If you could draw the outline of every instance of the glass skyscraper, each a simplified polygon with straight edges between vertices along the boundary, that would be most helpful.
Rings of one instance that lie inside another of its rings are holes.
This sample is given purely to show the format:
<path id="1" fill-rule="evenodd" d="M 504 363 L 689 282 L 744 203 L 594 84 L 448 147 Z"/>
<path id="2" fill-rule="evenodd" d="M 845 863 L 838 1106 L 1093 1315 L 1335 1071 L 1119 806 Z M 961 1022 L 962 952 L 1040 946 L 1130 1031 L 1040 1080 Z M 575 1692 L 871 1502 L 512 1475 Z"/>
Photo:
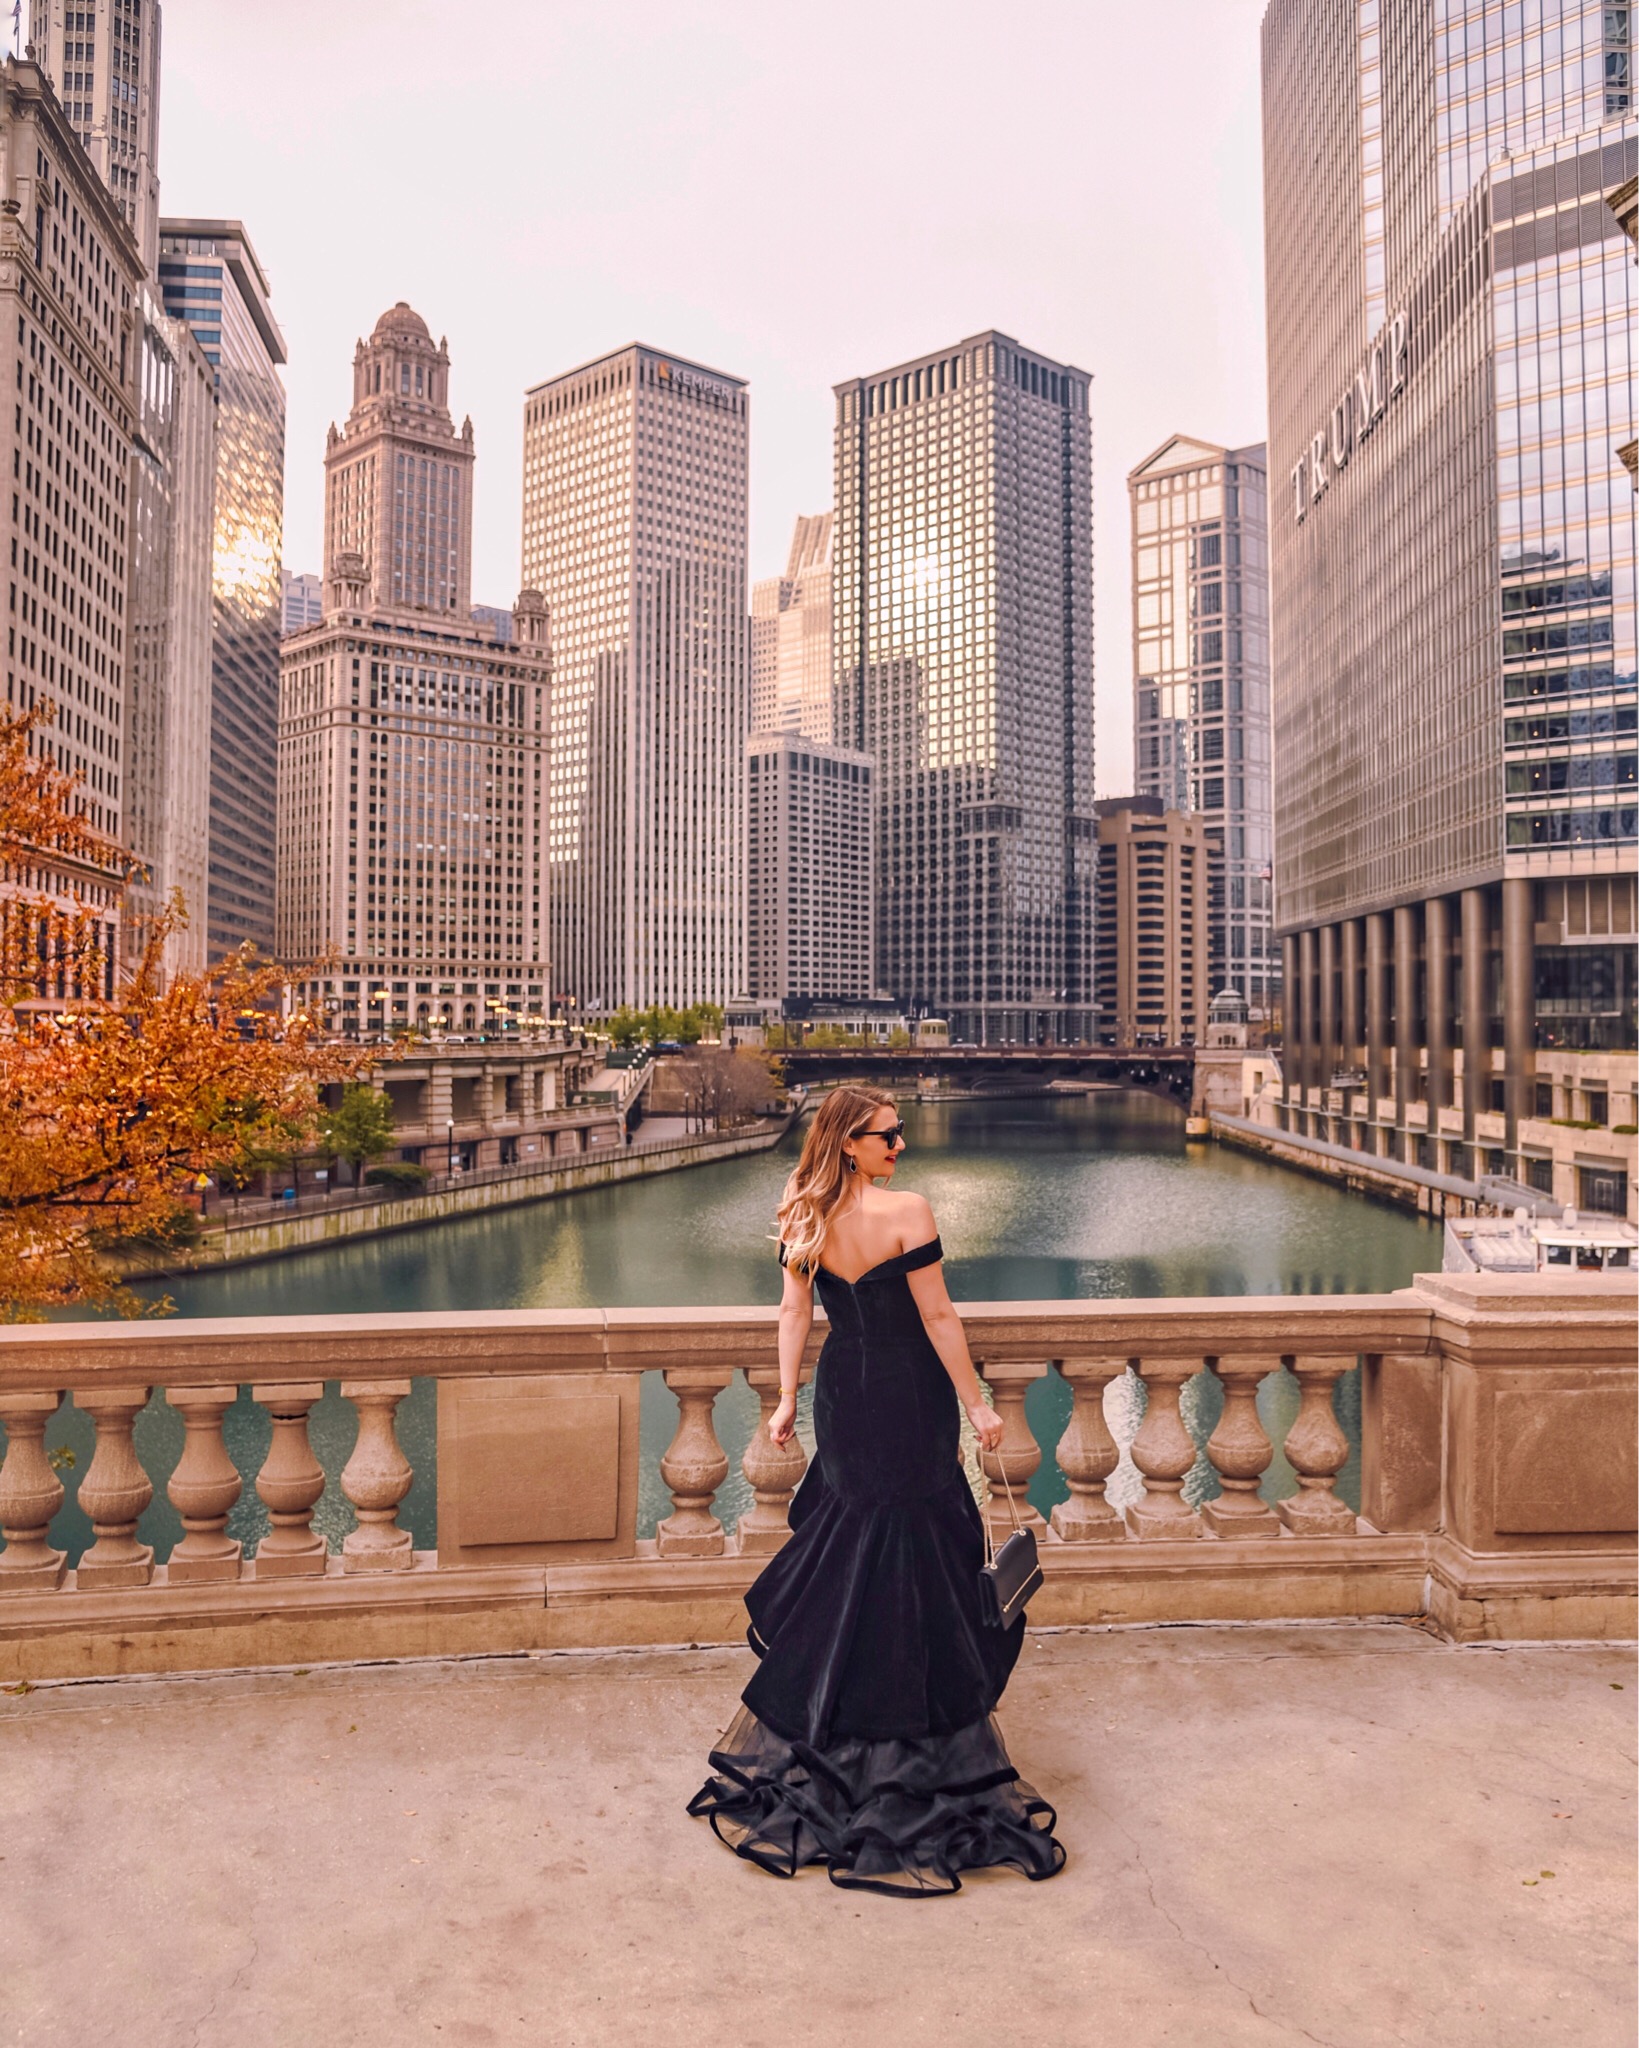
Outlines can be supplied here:
<path id="1" fill-rule="evenodd" d="M 1263 445 L 1230 449 L 1176 434 L 1129 475 L 1133 566 L 1135 790 L 1195 817 L 1217 848 L 1206 915 L 1209 959 L 1204 998 L 1232 989 L 1245 1000 L 1254 1021 L 1268 1020 L 1280 985 L 1272 923 L 1266 463 Z"/>
<path id="2" fill-rule="evenodd" d="M 1471 1184 L 1491 1176 L 1589 1207 L 1631 1209 L 1634 1117 L 1635 498 L 1614 448 L 1630 436 L 1636 294 L 1631 251 L 1604 196 L 1635 171 L 1627 5 L 1439 0 L 1421 10 L 1357 0 L 1273 0 L 1263 30 L 1266 243 L 1269 334 L 1276 905 L 1287 977 L 1286 1127 Z"/>
<path id="3" fill-rule="evenodd" d="M 213 595 L 209 873 L 206 920 L 209 955 L 215 959 L 247 941 L 271 952 L 274 936 L 275 794 L 279 684 L 285 396 L 278 369 L 287 355 L 271 309 L 268 285 L 241 222 L 166 218 L 160 224 L 159 282 L 168 314 L 187 322 L 216 373 L 218 408 Z"/>
<path id="4" fill-rule="evenodd" d="M 837 744 L 871 755 L 876 772 L 877 983 L 914 1012 L 947 1017 L 953 1037 L 980 1043 L 1080 1042 L 1092 1038 L 1091 914 L 1097 850 L 1093 798 L 1091 442 L 1087 375 L 990 331 L 902 365 L 836 386 L 833 573 Z"/>

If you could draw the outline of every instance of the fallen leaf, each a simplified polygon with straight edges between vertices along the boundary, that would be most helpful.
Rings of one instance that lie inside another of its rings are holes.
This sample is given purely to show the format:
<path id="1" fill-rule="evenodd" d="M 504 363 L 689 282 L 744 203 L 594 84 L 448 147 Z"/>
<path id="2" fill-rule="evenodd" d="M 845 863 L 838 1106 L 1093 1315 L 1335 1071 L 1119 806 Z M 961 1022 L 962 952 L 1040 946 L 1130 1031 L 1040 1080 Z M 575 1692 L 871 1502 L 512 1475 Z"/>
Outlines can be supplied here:
<path id="1" fill-rule="evenodd" d="M 1534 1879 L 1532 1880 L 1525 1880 L 1521 1882 L 1528 1887 L 1533 1887 L 1537 1885 L 1539 1880 Z"/>
<path id="2" fill-rule="evenodd" d="M 1539 1878 L 1553 1878 L 1556 1874 L 1551 1870 L 1544 1869 L 1539 1872 Z"/>
<path id="3" fill-rule="evenodd" d="M 1611 1689 L 1620 1690 L 1625 1689 L 1623 1685 L 1615 1682 L 1611 1682 Z"/>
<path id="4" fill-rule="evenodd" d="M 28 1696 L 35 1688 L 31 1682 L 25 1679 L 14 1685 L 5 1687 L 4 1691 L 13 1696 Z"/>

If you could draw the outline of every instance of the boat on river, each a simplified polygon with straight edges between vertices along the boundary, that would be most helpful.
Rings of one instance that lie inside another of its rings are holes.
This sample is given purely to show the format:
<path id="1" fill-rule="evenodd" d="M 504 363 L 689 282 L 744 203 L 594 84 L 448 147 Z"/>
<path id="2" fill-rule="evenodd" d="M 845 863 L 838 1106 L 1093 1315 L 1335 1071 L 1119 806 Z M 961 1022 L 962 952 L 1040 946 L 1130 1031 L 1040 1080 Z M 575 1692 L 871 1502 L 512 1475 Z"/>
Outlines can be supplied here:
<path id="1" fill-rule="evenodd" d="M 1450 1218 L 1446 1219 L 1442 1268 L 1446 1273 L 1632 1270 L 1639 1262 L 1639 1230 L 1623 1219 L 1603 1214 L 1583 1214 L 1568 1206 L 1558 1217 L 1533 1215 L 1521 1206 L 1508 1216 Z"/>

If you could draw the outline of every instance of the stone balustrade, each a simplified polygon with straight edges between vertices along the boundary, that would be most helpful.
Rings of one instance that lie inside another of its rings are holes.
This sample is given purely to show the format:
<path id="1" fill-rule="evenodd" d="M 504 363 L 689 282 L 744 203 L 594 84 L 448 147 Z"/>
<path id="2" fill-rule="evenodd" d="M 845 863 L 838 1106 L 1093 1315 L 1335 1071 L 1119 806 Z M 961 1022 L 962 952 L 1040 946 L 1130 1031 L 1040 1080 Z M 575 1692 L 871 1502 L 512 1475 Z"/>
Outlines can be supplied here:
<path id="1" fill-rule="evenodd" d="M 787 1536 L 787 1508 L 807 1462 L 799 1442 L 776 1447 L 766 1433 L 778 1386 L 773 1309 L 552 1311 L 24 1326 L 0 1328 L 0 1676 L 16 1678 L 460 1651 L 736 1639 L 746 1585 Z M 966 1305 L 962 1319 L 1005 1428 L 1000 1446 L 980 1459 L 992 1528 L 1005 1536 L 1016 1513 L 1038 1535 L 1046 1578 L 1031 1620 L 1051 1624 L 1425 1615 L 1452 1637 L 1611 1637 L 1633 1633 L 1635 1581 L 1635 1300 L 1619 1277 L 1430 1276 L 1392 1296 Z M 399 1517 L 415 1477 L 397 1432 L 398 1411 L 419 1378 L 437 1381 L 437 1550 L 417 1550 Z M 182 1421 L 182 1453 L 161 1485 L 182 1529 L 165 1557 L 141 1536 L 157 1477 L 144 1469 L 132 1428 L 156 1389 Z M 54 1527 L 66 1497 L 45 1438 L 68 1398 L 96 1433 L 76 1501 L 93 1532 L 74 1568 Z M 639 1387 L 658 1372 L 678 1401 L 677 1428 L 657 1467 L 672 1509 L 640 1540 Z M 315 1521 L 328 1481 L 311 1439 L 311 1414 L 333 1384 L 358 1421 L 338 1482 L 356 1526 L 328 1537 Z M 740 1468 L 751 1502 L 728 1531 L 716 1508 L 731 1466 L 714 1421 L 717 1397 L 743 1373 L 761 1413 Z M 255 1474 L 240 1473 L 224 1440 L 225 1417 L 244 1387 L 265 1417 L 267 1449 Z M 1349 1446 L 1333 1405 L 1339 1379 L 1362 1370 L 1359 1513 L 1338 1490 Z M 1056 1373 L 1069 1420 L 1055 1444 L 1038 1442 L 1027 1413 L 1035 1384 Z M 1109 1491 L 1123 1461 L 1107 1408 L 1116 1383 L 1142 1412 L 1118 1506 Z M 252 1555 L 227 1529 L 249 1478 L 268 1518 Z M 1290 1372 L 1296 1411 L 1277 1445 L 1259 1389 Z M 1222 1406 L 1203 1448 L 1186 1423 L 1184 1390 L 1193 1381 Z M 1028 1490 L 1052 1458 L 1068 1490 L 1044 1521 Z M 1271 1486 L 1278 1451 L 1296 1484 Z"/>

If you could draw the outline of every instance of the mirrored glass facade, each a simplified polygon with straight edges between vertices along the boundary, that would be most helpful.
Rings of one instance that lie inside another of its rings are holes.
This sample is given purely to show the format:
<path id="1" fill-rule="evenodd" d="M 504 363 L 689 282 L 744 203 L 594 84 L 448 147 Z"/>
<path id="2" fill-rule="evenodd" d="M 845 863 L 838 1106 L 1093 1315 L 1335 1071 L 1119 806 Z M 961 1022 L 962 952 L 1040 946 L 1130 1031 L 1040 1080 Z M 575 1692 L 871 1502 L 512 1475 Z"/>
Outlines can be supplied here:
<path id="1" fill-rule="evenodd" d="M 1093 798 L 1091 437 L 1087 375 L 991 331 L 898 367 L 837 386 L 834 568 L 836 741 L 873 758 L 877 809 L 876 980 L 910 1012 L 947 1017 L 953 1037 L 978 1043 L 1079 1042 L 1092 1037 L 1092 897 L 1097 854 Z"/>
<path id="2" fill-rule="evenodd" d="M 1267 477 L 1263 445 L 1231 449 L 1176 435 L 1129 475 L 1133 564 L 1135 789 L 1180 812 L 1194 814 L 1221 852 L 1212 872 L 1210 905 L 1202 905 L 1210 950 L 1202 1003 L 1231 988 L 1245 1000 L 1252 1021 L 1265 1023 L 1278 1000 L 1279 953 L 1273 937 L 1267 571 Z"/>
<path id="3" fill-rule="evenodd" d="M 285 396 L 278 366 L 287 359 L 264 275 L 240 222 L 164 219 L 160 231 L 159 281 L 167 313 L 187 323 L 216 372 L 218 415 L 214 550 L 209 863 L 206 942 L 215 959 L 248 941 L 269 953 L 274 943 L 275 801 L 279 684 Z"/>
<path id="4" fill-rule="evenodd" d="M 1568 1059 L 1596 1054 L 1615 1063 L 1596 1096 L 1632 1104 L 1635 801 L 1634 495 L 1615 449 L 1631 436 L 1636 270 L 1607 195 L 1633 175 L 1638 150 L 1630 107 L 1630 7 L 1568 0 L 1517 7 L 1447 0 L 1414 11 L 1367 0 L 1273 0 L 1263 34 L 1267 277 L 1270 349 L 1271 560 L 1277 921 L 1286 938 L 1289 1126 L 1472 1183 L 1489 1177 L 1574 1201 L 1586 1174 L 1630 1203 L 1632 1137 L 1605 1124 L 1571 1142 L 1538 1104 L 1581 1096 Z"/>

